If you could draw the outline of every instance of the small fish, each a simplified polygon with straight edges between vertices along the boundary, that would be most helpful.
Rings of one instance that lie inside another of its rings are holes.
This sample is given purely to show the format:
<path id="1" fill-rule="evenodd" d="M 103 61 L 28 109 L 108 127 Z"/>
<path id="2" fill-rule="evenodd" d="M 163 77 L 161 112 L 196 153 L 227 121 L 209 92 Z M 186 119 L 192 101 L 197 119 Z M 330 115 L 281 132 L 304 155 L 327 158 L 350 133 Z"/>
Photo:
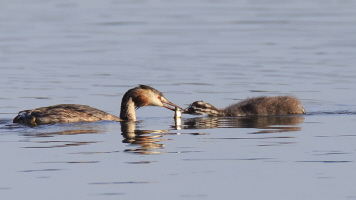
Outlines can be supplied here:
<path id="1" fill-rule="evenodd" d="M 175 116 L 174 114 L 175 128 L 176 130 L 180 130 L 182 129 L 181 125 L 182 125 L 181 113 L 182 115 L 181 110 L 181 109 L 177 107 L 175 107 Z"/>
<path id="2" fill-rule="evenodd" d="M 174 118 L 181 118 L 181 113 L 182 115 L 181 110 L 181 109 L 177 107 L 175 107 L 175 113 Z"/>

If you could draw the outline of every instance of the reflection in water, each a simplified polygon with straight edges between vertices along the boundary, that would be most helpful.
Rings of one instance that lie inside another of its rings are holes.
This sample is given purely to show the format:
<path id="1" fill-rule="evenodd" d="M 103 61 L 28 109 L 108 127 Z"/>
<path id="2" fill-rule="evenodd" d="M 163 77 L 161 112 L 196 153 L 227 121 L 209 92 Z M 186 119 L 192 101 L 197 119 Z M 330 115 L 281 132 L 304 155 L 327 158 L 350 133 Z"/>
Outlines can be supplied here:
<path id="1" fill-rule="evenodd" d="M 183 129 L 200 129 L 223 128 L 249 128 L 266 129 L 253 133 L 272 133 L 281 132 L 296 131 L 300 131 L 300 127 L 295 125 L 303 123 L 304 117 L 297 115 L 292 116 L 260 116 L 238 117 L 200 117 L 194 118 L 184 119 Z"/>
<path id="2" fill-rule="evenodd" d="M 49 148 L 72 147 L 86 145 L 101 142 L 97 141 L 88 140 L 88 137 L 80 137 L 79 141 L 77 137 L 69 137 L 64 140 L 62 139 L 59 140 L 57 136 L 62 135 L 71 135 L 94 134 L 101 134 L 107 132 L 108 125 L 104 126 L 102 125 L 106 122 L 99 122 L 95 123 L 85 123 L 61 124 L 49 125 L 39 126 L 34 128 L 30 128 L 26 126 L 22 125 L 11 126 L 7 126 L 1 127 L 11 131 L 15 131 L 25 137 L 20 141 L 29 143 L 29 145 L 22 148 Z"/>
<path id="3" fill-rule="evenodd" d="M 170 140 L 163 138 L 165 135 L 172 134 L 180 134 L 203 135 L 207 133 L 182 131 L 182 133 L 169 132 L 173 130 L 207 129 L 220 128 L 249 128 L 260 129 L 256 131 L 252 134 L 270 133 L 276 133 L 294 131 L 300 131 L 298 124 L 303 123 L 304 117 L 299 115 L 287 116 L 271 116 L 227 117 L 205 117 L 187 118 L 183 119 L 179 118 L 175 118 L 175 123 L 169 128 L 165 130 L 138 130 L 135 122 L 130 121 L 124 122 L 120 122 L 121 126 L 121 133 L 124 138 L 122 142 L 131 144 L 135 147 L 124 150 L 127 152 L 131 152 L 143 154 L 152 154 L 163 153 L 162 149 L 164 145 L 160 142 Z M 104 122 L 88 123 L 79 123 L 63 125 L 40 126 L 36 128 L 31 128 L 20 126 L 11 126 L 5 121 L 0 128 L 10 130 L 22 130 L 25 136 L 38 137 L 52 137 L 56 135 L 96 134 L 106 132 L 108 123 L 113 123 L 102 121 Z M 28 146 L 24 148 L 52 148 L 78 146 L 95 143 L 98 141 L 69 141 L 48 140 L 44 141 L 36 142 L 36 145 Z"/>
<path id="4" fill-rule="evenodd" d="M 70 135 L 83 134 L 100 133 L 100 131 L 99 130 L 85 129 L 81 129 L 77 130 L 65 130 L 50 132 L 39 133 L 33 134 L 34 133 L 28 134 L 24 134 L 26 135 L 40 137 L 50 137 L 54 135 Z"/>
<path id="5" fill-rule="evenodd" d="M 277 133 L 293 131 L 299 131 L 302 129 L 296 125 L 303 123 L 304 117 L 297 115 L 293 116 L 287 115 L 289 116 L 269 116 L 264 117 L 260 116 L 240 117 L 202 117 L 183 119 L 179 118 L 175 118 L 175 124 L 171 129 L 178 130 L 201 129 L 224 128 L 251 128 L 262 129 L 252 134 L 271 133 Z M 170 130 L 136 130 L 136 122 L 121 122 L 121 131 L 124 138 L 123 143 L 127 143 L 135 145 L 135 148 L 127 149 L 124 151 L 142 154 L 151 154 L 162 153 L 163 144 L 158 143 L 169 139 L 161 138 L 169 133 Z M 188 133 L 192 135 L 202 135 L 205 133 Z"/>
<path id="6" fill-rule="evenodd" d="M 139 146 L 139 148 L 126 149 L 125 151 L 143 154 L 149 154 L 164 153 L 160 151 L 158 149 L 162 149 L 163 145 L 157 143 L 162 141 L 166 141 L 168 139 L 162 139 L 163 136 L 162 133 L 166 133 L 169 131 L 167 130 L 136 130 L 136 123 L 131 121 L 128 121 L 124 122 L 120 122 L 121 124 L 121 131 L 124 138 L 123 143 L 128 143 Z M 147 135 L 152 133 L 157 133 L 161 135 Z"/>
<path id="7" fill-rule="evenodd" d="M 95 141 L 41 141 L 39 142 L 35 142 L 39 144 L 44 144 L 48 146 L 29 146 L 23 148 L 54 148 L 65 147 L 78 146 L 90 144 L 94 143 L 98 143 Z M 55 145 L 52 145 L 53 144 Z"/>

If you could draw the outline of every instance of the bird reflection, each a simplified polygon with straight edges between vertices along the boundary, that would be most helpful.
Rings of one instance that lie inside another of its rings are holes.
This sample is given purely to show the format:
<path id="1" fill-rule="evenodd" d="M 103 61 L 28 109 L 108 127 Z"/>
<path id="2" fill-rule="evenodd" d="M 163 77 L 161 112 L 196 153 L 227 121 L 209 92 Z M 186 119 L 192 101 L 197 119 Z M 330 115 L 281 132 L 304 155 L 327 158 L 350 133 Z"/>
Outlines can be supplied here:
<path id="1" fill-rule="evenodd" d="M 123 143 L 127 143 L 132 145 L 132 148 L 127 149 L 124 151 L 142 154 L 155 154 L 164 153 L 163 146 L 165 146 L 159 142 L 170 140 L 162 138 L 169 133 L 172 129 L 177 130 L 202 129 L 225 128 L 250 128 L 259 129 L 252 134 L 273 133 L 277 133 L 295 131 L 299 131 L 302 129 L 297 125 L 303 123 L 305 117 L 293 115 L 295 116 L 268 116 L 263 117 L 261 116 L 239 117 L 202 117 L 182 119 L 177 117 L 175 120 L 175 124 L 171 126 L 171 130 L 140 130 L 136 129 L 136 123 L 131 121 L 121 122 L 121 131 L 124 138 Z M 193 135 L 203 135 L 200 133 L 186 133 Z"/>
<path id="2" fill-rule="evenodd" d="M 224 128 L 256 128 L 261 130 L 253 133 L 273 133 L 280 132 L 299 131 L 302 129 L 296 125 L 303 123 L 305 117 L 299 116 L 292 115 L 294 116 L 260 116 L 238 117 L 201 117 L 184 119 L 182 127 L 184 129 L 201 129 Z"/>
<path id="3" fill-rule="evenodd" d="M 195 135 L 205 135 L 208 133 L 203 133 L 199 131 L 192 131 L 199 129 L 230 128 L 252 128 L 253 132 L 249 134 L 282 133 L 282 132 L 299 131 L 302 129 L 299 125 L 304 122 L 304 117 L 300 115 L 289 115 L 287 116 L 259 116 L 237 117 L 212 117 L 180 118 L 175 118 L 175 123 L 163 130 L 141 130 L 136 127 L 137 122 L 129 121 L 120 122 L 121 126 L 121 131 L 123 138 L 122 142 L 125 143 L 130 144 L 124 152 L 129 152 L 141 154 L 154 154 L 167 153 L 163 150 L 164 146 L 163 141 L 172 140 L 165 136 L 170 135 L 186 134 Z M 50 126 L 52 129 L 30 129 L 35 130 L 24 134 L 32 137 L 53 137 L 57 135 L 96 134 L 100 134 L 106 132 L 104 123 L 84 123 L 77 126 L 69 125 L 65 126 L 61 125 L 57 126 Z M 48 140 L 40 142 L 41 146 L 37 141 L 35 146 L 32 145 L 25 148 L 43 148 L 66 147 L 84 145 L 98 142 L 96 141 L 76 141 L 66 140 L 62 141 L 54 140 Z"/>
<path id="4" fill-rule="evenodd" d="M 168 140 L 167 139 L 163 139 L 162 136 L 170 130 L 137 130 L 136 127 L 136 123 L 132 121 L 127 121 L 125 122 L 120 122 L 121 124 L 121 129 L 122 135 L 124 138 L 123 143 L 127 143 L 131 144 L 135 146 L 135 148 L 126 149 L 125 152 L 130 152 L 142 154 L 155 154 L 162 153 L 163 144 L 158 143 L 164 141 Z"/>

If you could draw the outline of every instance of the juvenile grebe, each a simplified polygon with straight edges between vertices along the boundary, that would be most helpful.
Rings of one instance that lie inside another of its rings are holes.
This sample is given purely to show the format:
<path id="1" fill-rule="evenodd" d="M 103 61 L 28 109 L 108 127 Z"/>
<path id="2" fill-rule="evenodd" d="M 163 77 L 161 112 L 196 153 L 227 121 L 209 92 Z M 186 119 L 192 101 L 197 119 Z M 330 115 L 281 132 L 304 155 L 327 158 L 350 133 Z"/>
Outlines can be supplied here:
<path id="1" fill-rule="evenodd" d="M 226 116 L 230 117 L 239 116 L 251 116 L 255 115 L 258 116 L 279 115 L 300 114 L 304 114 L 306 113 L 299 99 L 289 96 L 282 96 L 270 97 L 263 96 L 259 97 L 251 98 L 246 99 L 222 109 L 217 108 L 210 104 L 202 101 L 198 101 L 194 102 L 187 108 L 181 111 L 185 114 L 201 115 L 206 114 L 210 116 Z"/>
<path id="2" fill-rule="evenodd" d="M 121 104 L 120 118 L 114 115 L 112 115 L 103 111 L 86 105 L 70 104 L 63 104 L 46 107 L 37 108 L 32 110 L 28 110 L 20 111 L 17 116 L 13 120 L 13 122 L 30 126 L 31 127 L 44 124 L 67 123 L 84 122 L 93 122 L 102 120 L 119 121 L 123 121 L 130 120 L 135 121 L 136 119 L 135 109 L 145 106 L 161 106 L 174 111 L 177 106 L 166 99 L 162 93 L 152 87 L 145 85 L 140 85 L 129 90 L 124 95 Z M 174 107 L 167 106 L 169 105 Z"/>

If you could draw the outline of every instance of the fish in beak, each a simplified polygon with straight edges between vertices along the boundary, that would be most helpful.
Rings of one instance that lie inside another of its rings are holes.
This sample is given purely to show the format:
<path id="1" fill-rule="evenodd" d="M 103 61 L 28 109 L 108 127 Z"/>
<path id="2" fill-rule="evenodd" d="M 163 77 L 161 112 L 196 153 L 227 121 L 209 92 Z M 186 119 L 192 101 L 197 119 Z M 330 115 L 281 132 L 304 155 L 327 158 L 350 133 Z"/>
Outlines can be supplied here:
<path id="1" fill-rule="evenodd" d="M 164 107 L 170 110 L 175 111 L 175 109 L 176 107 L 181 109 L 180 107 L 173 103 L 169 101 L 164 97 L 162 95 L 161 99 L 161 103 L 162 101 L 163 107 Z M 174 107 L 171 107 L 172 106 Z"/>

